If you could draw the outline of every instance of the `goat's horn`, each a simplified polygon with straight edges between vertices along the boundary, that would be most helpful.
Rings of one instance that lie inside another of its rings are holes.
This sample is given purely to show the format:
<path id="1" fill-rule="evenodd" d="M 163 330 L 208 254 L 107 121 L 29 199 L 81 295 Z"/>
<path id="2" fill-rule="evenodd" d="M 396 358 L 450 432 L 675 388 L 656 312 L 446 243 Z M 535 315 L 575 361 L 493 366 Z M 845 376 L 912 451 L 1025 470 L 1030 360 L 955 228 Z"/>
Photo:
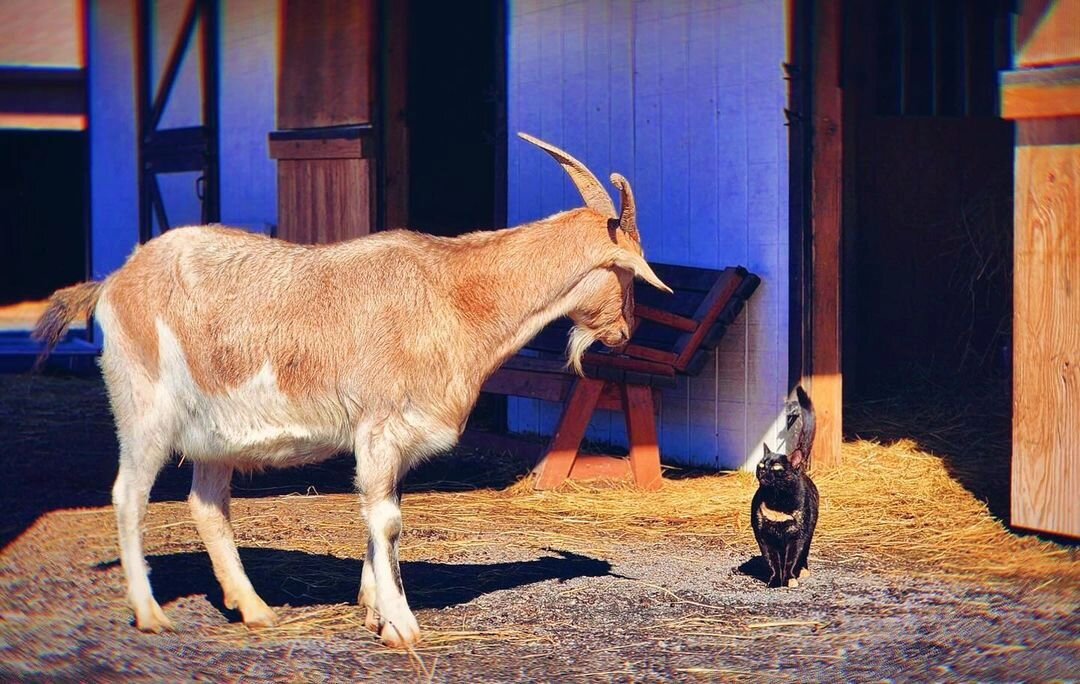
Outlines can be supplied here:
<path id="1" fill-rule="evenodd" d="M 616 217 L 617 213 L 610 197 L 600 182 L 590 170 L 582 163 L 564 151 L 523 132 L 519 132 L 518 136 L 548 152 L 565 170 L 582 196 L 587 206 L 605 216 Z"/>
<path id="2" fill-rule="evenodd" d="M 619 226 L 631 239 L 640 244 L 640 237 L 636 223 L 636 207 L 633 193 L 629 183 L 623 176 L 617 173 L 613 173 L 610 178 L 613 185 L 619 189 L 621 197 L 621 213 L 619 217 Z"/>

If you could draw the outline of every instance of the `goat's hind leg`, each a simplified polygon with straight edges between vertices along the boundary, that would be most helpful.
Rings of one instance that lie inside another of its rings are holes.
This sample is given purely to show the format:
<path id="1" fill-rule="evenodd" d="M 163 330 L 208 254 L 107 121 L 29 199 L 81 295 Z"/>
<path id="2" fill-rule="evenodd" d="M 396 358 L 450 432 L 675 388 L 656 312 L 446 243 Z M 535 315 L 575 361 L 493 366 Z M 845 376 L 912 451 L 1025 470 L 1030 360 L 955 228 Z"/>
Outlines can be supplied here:
<path id="1" fill-rule="evenodd" d="M 199 533 L 210 556 L 215 574 L 222 588 L 226 607 L 240 610 L 245 625 L 253 628 L 277 625 L 277 617 L 273 610 L 258 596 L 245 573 L 236 548 L 233 530 L 229 516 L 230 488 L 233 469 L 231 465 L 202 462 L 195 462 L 189 505 Z"/>
<path id="2" fill-rule="evenodd" d="M 117 520 L 120 557 L 127 584 L 127 599 L 135 614 L 137 628 L 142 631 L 155 633 L 175 629 L 152 594 L 144 552 L 142 526 L 145 517 L 150 489 L 169 453 L 164 446 L 120 431 L 120 457 L 118 473 L 112 492 L 112 497 Z"/>

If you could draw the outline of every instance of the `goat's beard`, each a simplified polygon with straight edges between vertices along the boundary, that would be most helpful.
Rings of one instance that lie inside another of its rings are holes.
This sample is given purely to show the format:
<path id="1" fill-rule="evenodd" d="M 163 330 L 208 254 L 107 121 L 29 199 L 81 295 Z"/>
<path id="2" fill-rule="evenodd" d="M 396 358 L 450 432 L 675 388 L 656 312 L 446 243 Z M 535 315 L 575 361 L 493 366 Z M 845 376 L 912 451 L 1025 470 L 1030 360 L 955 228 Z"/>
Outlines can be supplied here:
<path id="1" fill-rule="evenodd" d="M 571 330 L 567 347 L 568 367 L 573 368 L 576 373 L 580 376 L 584 376 L 582 364 L 582 359 L 584 354 L 590 347 L 596 339 L 595 334 L 588 330 L 579 326 L 575 325 Z"/>

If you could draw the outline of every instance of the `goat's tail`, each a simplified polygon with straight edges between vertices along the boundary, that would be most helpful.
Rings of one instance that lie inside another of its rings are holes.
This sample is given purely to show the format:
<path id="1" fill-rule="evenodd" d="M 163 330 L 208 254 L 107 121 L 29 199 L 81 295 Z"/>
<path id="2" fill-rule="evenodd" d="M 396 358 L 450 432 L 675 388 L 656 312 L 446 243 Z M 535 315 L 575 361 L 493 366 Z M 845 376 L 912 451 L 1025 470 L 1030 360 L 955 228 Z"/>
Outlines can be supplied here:
<path id="1" fill-rule="evenodd" d="M 90 281 L 58 290 L 50 297 L 48 307 L 38 320 L 32 333 L 32 338 L 45 344 L 35 363 L 34 370 L 38 370 L 65 334 L 73 321 L 78 318 L 89 318 L 97 304 L 103 283 Z"/>

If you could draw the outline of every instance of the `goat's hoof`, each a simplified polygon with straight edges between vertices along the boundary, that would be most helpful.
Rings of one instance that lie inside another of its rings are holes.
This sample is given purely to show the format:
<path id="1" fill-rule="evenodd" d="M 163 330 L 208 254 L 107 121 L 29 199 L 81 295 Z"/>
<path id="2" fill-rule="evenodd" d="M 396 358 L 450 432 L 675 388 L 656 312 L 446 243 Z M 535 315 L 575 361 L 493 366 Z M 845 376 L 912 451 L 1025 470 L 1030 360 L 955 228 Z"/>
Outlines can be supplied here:
<path id="1" fill-rule="evenodd" d="M 250 629 L 256 629 L 276 626 L 279 621 L 276 613 L 259 598 L 258 598 L 249 605 L 241 609 L 244 625 Z"/>
<path id="2" fill-rule="evenodd" d="M 374 609 L 370 607 L 366 608 L 365 626 L 368 630 L 376 634 L 379 634 L 380 630 L 378 615 Z"/>
<path id="3" fill-rule="evenodd" d="M 419 642 L 421 635 L 418 623 L 410 613 L 407 618 L 394 623 L 387 621 L 382 625 L 380 636 L 382 643 L 386 646 L 393 648 L 407 648 Z"/>
<path id="4" fill-rule="evenodd" d="M 167 631 L 175 631 L 175 626 L 164 613 L 160 606 L 155 602 L 145 610 L 141 611 L 136 611 L 136 628 L 143 632 L 157 634 Z"/>

